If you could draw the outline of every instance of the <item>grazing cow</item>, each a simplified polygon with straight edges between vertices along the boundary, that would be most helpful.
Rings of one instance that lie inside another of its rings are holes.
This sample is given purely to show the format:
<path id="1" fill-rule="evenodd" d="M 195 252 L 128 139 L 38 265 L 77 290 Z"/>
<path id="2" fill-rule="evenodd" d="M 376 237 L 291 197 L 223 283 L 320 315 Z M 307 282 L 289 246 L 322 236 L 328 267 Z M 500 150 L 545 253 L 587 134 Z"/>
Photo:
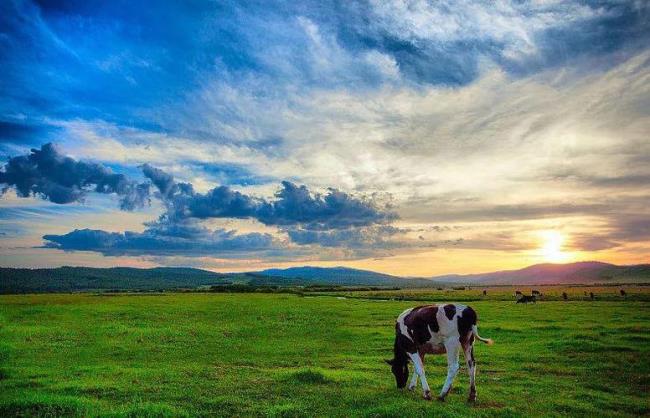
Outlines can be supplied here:
<path id="1" fill-rule="evenodd" d="M 411 377 L 408 389 L 414 391 L 419 377 L 423 390 L 423 398 L 431 400 L 430 388 L 427 382 L 424 369 L 424 354 L 447 354 L 447 378 L 437 399 L 443 401 L 449 392 L 454 379 L 459 369 L 459 352 L 462 347 L 469 372 L 470 384 L 470 389 L 468 401 L 472 402 L 476 401 L 476 392 L 475 381 L 476 365 L 473 349 L 474 338 L 491 345 L 493 340 L 483 338 L 478 335 L 477 324 L 477 316 L 473 308 L 460 304 L 448 304 L 440 306 L 428 305 L 407 309 L 398 316 L 395 327 L 396 331 L 394 346 L 394 358 L 386 361 L 391 367 L 398 388 L 404 388 L 408 379 L 408 360 L 412 362 L 415 370 Z"/>
<path id="2" fill-rule="evenodd" d="M 627 295 L 625 290 L 621 289 L 620 290 L 620 294 L 622 297 L 626 297 L 626 295 Z"/>
<path id="3" fill-rule="evenodd" d="M 568 296 L 566 292 L 563 292 L 562 295 L 562 297 L 565 301 L 568 300 Z"/>
<path id="4" fill-rule="evenodd" d="M 531 302 L 536 303 L 536 297 L 533 295 L 527 296 L 529 295 L 521 295 L 521 297 L 517 299 L 516 303 L 526 303 Z"/>

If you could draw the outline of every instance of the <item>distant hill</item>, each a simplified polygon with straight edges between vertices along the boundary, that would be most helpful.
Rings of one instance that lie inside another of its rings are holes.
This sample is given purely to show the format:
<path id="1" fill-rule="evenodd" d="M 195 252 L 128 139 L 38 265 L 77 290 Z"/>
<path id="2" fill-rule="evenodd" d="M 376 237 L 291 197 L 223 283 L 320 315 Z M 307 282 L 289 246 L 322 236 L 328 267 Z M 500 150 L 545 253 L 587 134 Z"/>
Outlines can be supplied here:
<path id="1" fill-rule="evenodd" d="M 430 279 L 436 282 L 448 282 L 452 281 L 458 283 L 489 285 L 527 284 L 584 284 L 601 283 L 650 282 L 650 264 L 645 264 L 626 266 L 619 266 L 600 262 L 591 261 L 563 264 L 539 264 L 520 269 L 478 274 L 437 276 Z"/>
<path id="2" fill-rule="evenodd" d="M 50 269 L 24 269 L 0 268 L 0 293 L 26 293 L 107 290 L 158 290 L 178 288 L 194 288 L 200 286 L 223 284 L 229 283 L 229 275 L 191 268 L 159 268 L 145 269 L 121 267 L 111 268 L 62 267 Z"/>
<path id="3" fill-rule="evenodd" d="M 108 268 L 64 267 L 49 269 L 26 269 L 0 268 L 0 294 L 20 293 L 128 290 L 137 291 L 186 289 L 195 289 L 202 286 L 237 285 L 264 286 L 306 286 L 310 285 L 398 287 L 402 288 L 465 285 L 516 285 L 616 283 L 650 283 L 650 264 L 622 266 L 598 262 L 579 262 L 567 264 L 539 264 L 517 270 L 465 275 L 447 275 L 428 278 L 404 278 L 371 271 L 341 267 L 328 268 L 307 266 L 282 269 L 271 269 L 258 272 L 240 273 L 218 273 L 192 268 L 161 268 L 143 269 L 123 267 Z"/>
<path id="4" fill-rule="evenodd" d="M 284 269 L 270 269 L 261 271 L 256 273 L 266 276 L 287 279 L 296 279 L 305 284 L 321 284 L 345 286 L 379 286 L 402 287 L 428 287 L 436 285 L 430 279 L 416 278 L 403 278 L 399 277 L 367 270 L 356 269 L 344 267 L 331 267 L 333 268 L 304 266 L 305 267 L 295 267 Z"/>
<path id="5" fill-rule="evenodd" d="M 124 267 L 106 268 L 74 267 L 61 267 L 49 269 L 28 269 L 0 268 L 0 294 L 91 291 L 140 291 L 186 289 L 193 289 L 204 286 L 214 286 L 234 284 L 256 286 L 297 286 L 320 285 L 343 285 L 399 287 L 433 286 L 433 282 L 426 279 L 403 279 L 393 276 L 368 271 L 343 268 L 315 268 L 309 267 L 284 270 L 269 270 L 268 274 L 264 272 L 240 273 L 218 273 L 192 268 L 158 268 L 144 269 Z"/>
<path id="6" fill-rule="evenodd" d="M 539 264 L 520 269 L 467 275 L 451 274 L 426 278 L 402 278 L 366 270 L 361 270 L 343 267 L 324 268 L 307 266 L 282 269 L 271 269 L 257 272 L 262 275 L 275 277 L 286 280 L 298 278 L 300 283 L 315 282 L 326 284 L 349 286 L 386 286 L 409 287 L 425 287 L 460 284 L 478 285 L 543 284 L 576 284 L 642 282 L 650 282 L 650 264 L 645 264 L 629 266 L 620 266 L 595 261 L 593 262 L 579 262 L 564 264 Z"/>

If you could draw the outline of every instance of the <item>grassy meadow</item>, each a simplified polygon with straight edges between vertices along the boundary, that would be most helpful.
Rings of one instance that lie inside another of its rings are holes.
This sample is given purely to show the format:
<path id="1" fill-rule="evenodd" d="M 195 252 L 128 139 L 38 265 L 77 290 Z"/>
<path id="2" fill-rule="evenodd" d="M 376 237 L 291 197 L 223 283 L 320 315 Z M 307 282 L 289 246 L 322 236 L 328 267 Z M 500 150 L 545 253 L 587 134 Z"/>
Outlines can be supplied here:
<path id="1" fill-rule="evenodd" d="M 519 289 L 523 294 L 530 295 L 533 289 L 539 291 L 542 295 L 537 301 L 564 301 L 562 293 L 567 293 L 567 301 L 574 302 L 584 301 L 592 302 L 590 293 L 594 294 L 594 301 L 641 301 L 650 302 L 650 286 L 646 285 L 605 286 L 601 285 L 590 286 L 586 285 L 553 285 L 533 286 L 528 285 L 524 286 L 493 286 L 483 287 L 477 286 L 453 288 L 449 287 L 433 288 L 418 288 L 410 289 L 349 291 L 342 289 L 335 291 L 323 291 L 313 290 L 314 295 L 334 295 L 352 298 L 402 300 L 421 302 L 451 301 L 462 302 L 487 301 L 515 301 L 515 292 Z M 621 288 L 626 292 L 625 297 L 620 294 Z M 482 295 L 485 289 L 487 295 Z"/>
<path id="2" fill-rule="evenodd" d="M 478 403 L 467 405 L 468 379 L 464 364 L 446 403 L 423 401 L 420 388 L 415 392 L 397 390 L 388 367 L 381 360 L 391 357 L 394 318 L 405 308 L 418 304 L 412 301 L 357 299 L 328 296 L 306 297 L 289 294 L 248 294 L 166 293 L 157 295 L 137 294 L 104 295 L 82 294 L 0 295 L 0 416 L 268 416 L 272 417 L 353 416 L 373 417 L 464 416 L 638 416 L 650 414 L 648 387 L 650 380 L 650 310 L 647 302 L 638 300 L 598 301 L 548 301 L 530 305 L 516 305 L 510 300 L 486 300 L 469 302 L 479 314 L 480 335 L 495 339 L 495 346 L 476 344 Z M 428 380 L 434 391 L 439 391 L 446 373 L 444 356 L 429 356 L 426 364 Z"/>

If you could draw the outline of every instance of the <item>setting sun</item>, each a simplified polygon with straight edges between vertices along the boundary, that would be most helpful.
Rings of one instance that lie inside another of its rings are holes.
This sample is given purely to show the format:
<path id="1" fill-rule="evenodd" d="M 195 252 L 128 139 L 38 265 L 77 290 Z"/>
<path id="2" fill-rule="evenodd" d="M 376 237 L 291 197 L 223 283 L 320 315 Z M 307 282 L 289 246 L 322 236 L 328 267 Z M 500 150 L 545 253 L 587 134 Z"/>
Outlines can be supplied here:
<path id="1" fill-rule="evenodd" d="M 571 258 L 570 254 L 562 251 L 565 239 L 564 235 L 557 231 L 543 231 L 541 235 L 543 242 L 541 250 L 541 254 L 545 261 L 555 263 L 566 262 Z"/>

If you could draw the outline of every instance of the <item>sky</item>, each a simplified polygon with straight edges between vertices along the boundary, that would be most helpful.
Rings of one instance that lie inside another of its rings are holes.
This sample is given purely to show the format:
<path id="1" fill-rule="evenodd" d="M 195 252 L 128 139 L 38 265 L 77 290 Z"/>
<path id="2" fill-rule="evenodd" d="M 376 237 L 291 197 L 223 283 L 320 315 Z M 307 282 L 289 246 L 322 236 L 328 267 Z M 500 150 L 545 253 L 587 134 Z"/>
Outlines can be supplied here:
<path id="1" fill-rule="evenodd" d="M 425 276 L 513 269 L 537 263 L 594 260 L 623 264 L 650 262 L 650 5 L 644 1 L 303 1 L 299 2 L 251 1 L 6 1 L 0 2 L 0 261 L 1 267 L 110 266 L 188 266 L 220 271 L 246 271 L 302 265 L 347 266 L 406 276 Z"/>

